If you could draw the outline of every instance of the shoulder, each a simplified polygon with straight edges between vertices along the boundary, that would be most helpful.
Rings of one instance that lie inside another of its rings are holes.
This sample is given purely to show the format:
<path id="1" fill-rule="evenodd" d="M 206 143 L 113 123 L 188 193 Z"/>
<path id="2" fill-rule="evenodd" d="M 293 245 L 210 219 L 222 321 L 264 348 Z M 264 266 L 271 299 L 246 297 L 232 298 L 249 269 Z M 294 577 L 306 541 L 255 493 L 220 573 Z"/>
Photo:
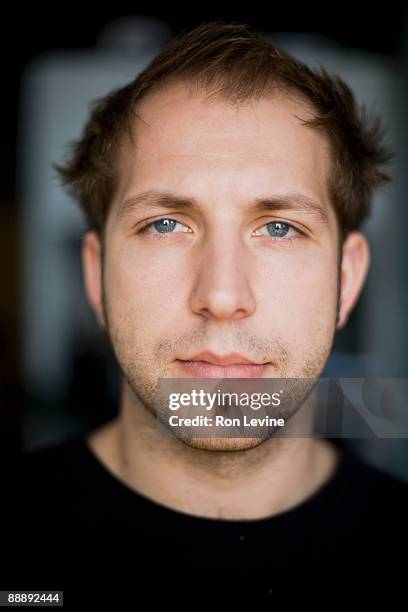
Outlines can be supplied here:
<path id="1" fill-rule="evenodd" d="M 38 568 L 38 584 L 42 583 L 40 574 L 52 577 L 54 569 L 58 573 L 58 566 L 55 562 L 56 556 L 56 545 L 62 549 L 69 543 L 72 535 L 71 525 L 74 509 L 78 498 L 74 475 L 75 471 L 74 465 L 80 461 L 81 437 L 46 445 L 8 457 L 7 462 L 3 463 L 1 481 L 7 492 L 2 497 L 2 503 L 0 509 L 0 520 L 5 528 L 2 538 L 2 557 L 8 563 L 0 562 L 0 573 L 10 579 L 10 584 L 15 583 L 16 576 L 20 576 L 36 585 L 35 574 Z"/>
<path id="2" fill-rule="evenodd" d="M 408 495 L 408 482 L 397 476 L 384 468 L 378 467 L 369 461 L 354 449 L 349 448 L 344 451 L 345 461 L 347 464 L 347 468 L 354 477 L 356 481 L 368 492 L 377 494 L 382 490 L 387 490 L 387 492 L 404 496 Z"/>
<path id="3" fill-rule="evenodd" d="M 406 519 L 408 511 L 408 483 L 389 472 L 372 464 L 355 450 L 345 447 L 342 451 L 342 466 L 340 471 L 341 475 L 339 479 L 339 499 L 343 500 L 342 511 L 350 520 L 361 519 L 368 528 L 386 528 L 386 531 L 396 529 L 406 529 Z"/>
<path id="4" fill-rule="evenodd" d="M 80 462 L 82 457 L 84 441 L 82 436 L 75 436 L 62 441 L 45 444 L 22 453 L 20 463 L 20 468 L 27 477 L 32 477 L 45 478 L 51 475 L 56 478 L 69 468 L 74 466 Z"/>
<path id="5" fill-rule="evenodd" d="M 12 511 L 20 511 L 29 504 L 31 512 L 42 512 L 45 507 L 52 507 L 59 501 L 63 501 L 64 497 L 70 492 L 81 471 L 81 466 L 84 461 L 84 442 L 82 436 L 77 436 L 62 441 L 46 444 L 14 455 L 3 462 L 1 473 L 1 482 L 9 491 L 7 507 Z"/>

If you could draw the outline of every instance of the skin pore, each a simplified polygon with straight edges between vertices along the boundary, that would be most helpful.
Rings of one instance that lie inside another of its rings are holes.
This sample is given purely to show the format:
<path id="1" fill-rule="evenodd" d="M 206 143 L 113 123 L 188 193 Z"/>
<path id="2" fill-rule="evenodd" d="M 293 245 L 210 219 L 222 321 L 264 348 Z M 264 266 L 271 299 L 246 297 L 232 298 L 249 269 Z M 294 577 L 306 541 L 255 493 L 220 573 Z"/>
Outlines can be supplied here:
<path id="1" fill-rule="evenodd" d="M 119 416 L 88 435 L 87 444 L 108 470 L 130 488 L 174 510 L 201 516 L 229 519 L 256 519 L 282 512 L 303 502 L 328 480 L 338 464 L 338 452 L 327 441 L 311 437 L 268 438 L 260 443 L 251 438 L 183 440 L 163 435 L 157 428 L 154 401 L 159 379 L 183 377 L 176 361 L 206 350 L 222 355 L 236 351 L 259 363 L 269 362 L 265 378 L 318 378 L 330 354 L 336 329 L 344 326 L 362 288 L 369 265 L 369 246 L 361 232 L 350 232 L 343 245 L 339 279 L 337 219 L 328 197 L 327 177 L 330 165 L 330 144 L 322 133 L 301 125 L 298 117 L 308 117 L 307 103 L 282 94 L 233 106 L 219 99 L 209 101 L 204 94 L 193 94 L 180 82 L 149 94 L 138 106 L 139 121 L 135 125 L 135 143 L 126 142 L 119 152 L 119 185 L 106 222 L 103 256 L 98 235 L 92 232 L 85 233 L 82 252 L 86 294 L 101 327 L 107 332 L 123 375 Z M 251 208 L 256 199 L 279 198 L 286 203 L 278 210 Z M 177 206 L 169 196 L 158 205 L 157 192 L 171 193 L 194 201 L 195 206 Z M 163 219 L 172 219 L 172 231 L 164 232 Z M 128 201 L 143 193 L 145 197 L 132 204 Z M 312 424 L 313 407 L 306 416 Z"/>

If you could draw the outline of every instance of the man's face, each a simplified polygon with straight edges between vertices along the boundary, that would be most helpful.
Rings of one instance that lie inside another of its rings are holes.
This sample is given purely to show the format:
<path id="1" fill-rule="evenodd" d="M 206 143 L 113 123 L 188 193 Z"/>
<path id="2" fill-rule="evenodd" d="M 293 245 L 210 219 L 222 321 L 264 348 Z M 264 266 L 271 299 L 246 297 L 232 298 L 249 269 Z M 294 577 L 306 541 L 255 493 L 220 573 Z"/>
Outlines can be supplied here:
<path id="1" fill-rule="evenodd" d="M 137 107 L 140 120 L 135 127 L 135 146 L 129 143 L 120 154 L 120 183 L 107 221 L 105 238 L 104 283 L 105 322 L 119 363 L 130 389 L 152 412 L 159 378 L 187 377 L 178 362 L 207 349 L 219 355 L 237 352 L 258 363 L 268 363 L 262 376 L 272 378 L 317 378 L 323 369 L 331 350 L 335 331 L 338 294 L 338 231 L 335 215 L 328 197 L 329 145 L 323 134 L 302 125 L 296 115 L 303 118 L 311 116 L 305 104 L 281 95 L 234 107 L 220 101 L 207 101 L 204 95 L 191 95 L 181 83 L 150 95 Z M 146 200 L 120 214 L 123 201 L 149 190 L 170 192 L 197 201 L 197 208 L 155 207 Z M 276 199 L 284 196 L 292 201 L 280 210 L 250 208 L 256 199 Z M 295 193 L 316 201 L 316 209 L 297 203 Z M 155 222 L 141 233 L 142 225 Z"/>

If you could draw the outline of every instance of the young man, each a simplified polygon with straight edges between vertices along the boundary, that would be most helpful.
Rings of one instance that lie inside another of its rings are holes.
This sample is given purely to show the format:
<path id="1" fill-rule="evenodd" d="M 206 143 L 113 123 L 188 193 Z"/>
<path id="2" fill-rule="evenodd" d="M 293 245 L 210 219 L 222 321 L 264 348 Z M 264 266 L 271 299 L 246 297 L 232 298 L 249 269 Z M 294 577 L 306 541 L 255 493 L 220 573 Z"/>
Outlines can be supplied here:
<path id="1" fill-rule="evenodd" d="M 155 397 L 163 378 L 223 378 L 318 379 L 331 352 L 335 331 L 345 325 L 363 287 L 370 260 L 368 242 L 359 229 L 369 213 L 372 190 L 391 178 L 382 167 L 390 160 L 378 124 L 361 114 L 346 83 L 322 69 L 315 71 L 280 51 L 243 24 L 209 23 L 176 37 L 133 82 L 99 101 L 65 166 L 55 166 L 86 214 L 88 229 L 83 240 L 83 268 L 87 297 L 102 329 L 108 335 L 123 376 L 118 418 L 76 439 L 31 453 L 24 458 L 25 500 L 30 503 L 23 532 L 31 546 L 15 562 L 33 588 L 63 588 L 66 602 L 75 591 L 106 601 L 158 596 L 173 602 L 188 595 L 216 594 L 276 597 L 330 591 L 336 597 L 355 588 L 364 596 L 398 586 L 397 552 L 406 533 L 407 486 L 365 464 L 339 444 L 313 437 L 222 438 L 165 436 L 157 426 Z"/>

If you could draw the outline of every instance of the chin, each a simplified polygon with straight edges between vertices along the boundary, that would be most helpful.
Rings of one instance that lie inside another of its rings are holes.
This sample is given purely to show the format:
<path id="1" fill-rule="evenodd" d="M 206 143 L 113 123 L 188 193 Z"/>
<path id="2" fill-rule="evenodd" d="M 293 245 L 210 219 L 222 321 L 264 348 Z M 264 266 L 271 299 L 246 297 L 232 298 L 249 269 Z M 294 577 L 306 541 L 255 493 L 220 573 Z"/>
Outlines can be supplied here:
<path id="1" fill-rule="evenodd" d="M 192 448 L 211 451 L 224 451 L 230 452 L 247 450 L 255 448 L 264 442 L 265 442 L 265 438 L 255 438 L 251 437 L 235 438 L 210 438 L 186 437 L 181 439 L 183 443 Z"/>

